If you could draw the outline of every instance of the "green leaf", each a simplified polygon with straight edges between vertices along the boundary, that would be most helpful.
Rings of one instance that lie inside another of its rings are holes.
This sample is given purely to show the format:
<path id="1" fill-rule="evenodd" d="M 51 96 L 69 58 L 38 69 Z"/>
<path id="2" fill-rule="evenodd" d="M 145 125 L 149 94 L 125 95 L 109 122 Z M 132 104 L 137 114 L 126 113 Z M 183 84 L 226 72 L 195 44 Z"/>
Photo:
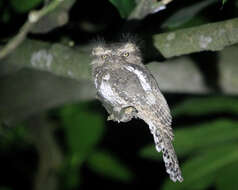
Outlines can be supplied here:
<path id="1" fill-rule="evenodd" d="M 73 189 L 78 186 L 79 186 L 80 182 L 80 172 L 79 167 L 78 167 L 73 166 L 66 168 L 64 172 L 65 172 L 65 177 L 64 177 L 65 179 L 64 181 L 65 185 L 64 183 L 65 187 L 62 189 Z"/>
<path id="2" fill-rule="evenodd" d="M 238 137 L 238 122 L 236 121 L 228 120 L 224 119 L 220 119 L 215 121 L 197 125 L 190 128 L 185 128 L 179 129 L 175 131 L 175 135 L 174 146 L 178 156 L 182 156 L 190 154 L 194 152 L 204 151 L 204 150 L 212 148 L 220 144 L 228 143 L 232 143 L 233 141 L 237 141 Z M 145 158 L 156 159 L 162 159 L 162 156 L 155 151 L 154 145 L 152 146 L 148 146 L 142 149 L 140 155 Z"/>
<path id="3" fill-rule="evenodd" d="M 172 111 L 172 112 L 174 116 L 187 115 L 198 115 L 198 116 L 207 114 L 223 112 L 228 112 L 236 114 L 238 113 L 238 100 L 237 98 L 227 97 L 205 97 L 203 98 L 192 98 L 185 101 L 181 104 L 175 107 Z"/>
<path id="4" fill-rule="evenodd" d="M 12 6 L 15 10 L 16 12 L 23 13 L 27 12 L 39 5 L 44 1 L 42 0 L 10 0 L 11 7 Z"/>
<path id="5" fill-rule="evenodd" d="M 113 156 L 107 152 L 95 152 L 95 153 L 91 155 L 88 161 L 88 164 L 91 169 L 96 172 L 104 176 L 105 176 L 119 180 L 124 181 L 128 181 L 132 179 L 133 177 L 133 175 L 129 169 L 125 166 L 118 160 Z"/>
<path id="6" fill-rule="evenodd" d="M 144 158 L 147 158 L 155 160 L 160 160 L 162 159 L 162 155 L 160 151 L 160 153 L 157 152 L 154 145 L 148 145 L 146 146 L 140 150 L 139 155 Z"/>
<path id="7" fill-rule="evenodd" d="M 226 189 L 227 190 L 231 190 L 238 189 L 237 170 L 238 172 L 238 163 L 233 163 L 229 165 L 224 167 L 217 172 L 216 175 L 216 184 L 217 190 L 222 190 Z"/>
<path id="8" fill-rule="evenodd" d="M 18 124 L 12 128 L 7 128 L 1 127 L 0 130 L 0 136 L 1 134 L 0 143 L 0 147 L 1 149 L 6 148 L 9 146 L 11 146 L 17 144 L 17 146 L 25 146 L 30 144 L 27 138 L 29 134 L 25 124 L 23 123 L 19 123 L 21 124 Z"/>
<path id="9" fill-rule="evenodd" d="M 215 0 L 206 0 L 197 3 L 193 3 L 193 5 L 185 7 L 181 9 L 178 9 L 178 11 L 171 15 L 162 25 L 162 27 L 167 27 L 174 28 L 179 26 L 187 22 L 199 13 L 199 12 L 213 3 L 217 1 Z"/>
<path id="10" fill-rule="evenodd" d="M 184 179 L 183 183 L 179 184 L 176 184 L 168 180 L 166 182 L 163 187 L 163 189 L 170 190 L 184 190 L 203 189 L 211 185 L 218 170 L 230 164 L 238 161 L 238 144 L 233 144 L 235 145 L 225 146 L 220 146 L 214 149 L 213 150 L 200 155 L 198 157 L 194 157 L 186 162 L 185 163 L 182 167 L 182 172 Z M 202 183 L 203 185 L 200 184 Z"/>
<path id="11" fill-rule="evenodd" d="M 224 5 L 227 1 L 228 0 L 222 0 L 222 4 Z"/>
<path id="12" fill-rule="evenodd" d="M 188 28 L 198 26 L 205 24 L 210 21 L 206 18 L 206 17 L 198 15 L 197 15 L 186 22 L 182 24 L 175 28 L 173 27 L 167 29 L 170 31 L 175 31 L 173 30 Z"/>
<path id="13" fill-rule="evenodd" d="M 135 8 L 136 5 L 135 0 L 109 0 L 117 9 L 119 11 L 120 15 L 122 18 L 126 18 L 130 15 L 131 11 Z"/>
<path id="14" fill-rule="evenodd" d="M 63 107 L 60 111 L 62 120 L 66 135 L 66 138 L 70 152 L 67 156 L 67 159 L 65 163 L 65 167 L 64 171 L 66 180 L 66 189 L 70 189 L 74 188 L 79 185 L 80 180 L 79 171 L 80 167 L 84 162 L 87 158 L 93 151 L 98 142 L 102 139 L 102 137 L 104 130 L 104 124 L 103 120 L 102 115 L 92 111 L 88 109 L 90 103 L 81 103 L 77 105 L 68 105 Z"/>
<path id="15" fill-rule="evenodd" d="M 206 189 L 214 182 L 215 176 L 213 172 L 212 172 L 208 174 L 207 173 L 205 178 L 204 180 L 200 180 L 193 184 L 193 188 L 191 189 L 196 190 L 202 190 Z"/>
<path id="16" fill-rule="evenodd" d="M 81 162 L 92 150 L 95 146 L 102 138 L 102 137 L 104 130 L 104 124 L 103 120 L 102 115 L 93 112 L 87 109 L 88 104 L 86 103 L 81 103 L 83 104 L 65 106 L 61 111 L 61 113 L 68 143 L 70 149 L 73 157 L 72 159 L 72 163 L 74 163 Z"/>
<path id="17" fill-rule="evenodd" d="M 197 125 L 198 126 L 190 126 L 193 128 L 187 129 L 189 128 L 178 130 L 175 133 L 175 147 L 177 152 L 181 155 L 185 155 L 190 153 L 194 151 L 196 152 L 199 149 L 204 150 L 205 148 L 209 148 L 220 144 L 229 143 L 238 139 L 238 122 L 231 120 L 221 119 L 219 120 L 215 120 L 215 121 Z"/>

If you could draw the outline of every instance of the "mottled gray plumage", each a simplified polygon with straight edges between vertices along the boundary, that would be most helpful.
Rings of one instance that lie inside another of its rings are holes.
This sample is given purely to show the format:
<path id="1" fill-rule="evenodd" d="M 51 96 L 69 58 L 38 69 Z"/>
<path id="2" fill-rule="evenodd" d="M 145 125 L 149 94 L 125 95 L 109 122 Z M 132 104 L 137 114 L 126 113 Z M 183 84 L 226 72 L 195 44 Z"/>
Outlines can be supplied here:
<path id="1" fill-rule="evenodd" d="M 143 119 L 148 124 L 155 141 L 156 149 L 158 152 L 162 151 L 167 173 L 170 175 L 171 180 L 183 182 L 176 154 L 172 144 L 173 137 L 174 137 L 171 126 L 172 119 L 168 105 L 164 97 L 160 91 L 156 81 L 147 68 L 143 65 L 139 48 L 131 41 L 125 43 L 103 44 L 99 44 L 93 48 L 92 55 L 94 58 L 92 62 L 92 72 L 93 78 L 97 92 L 98 99 L 102 102 L 104 106 L 110 114 L 107 120 L 113 120 L 119 122 L 126 122 L 132 119 L 133 117 Z"/>

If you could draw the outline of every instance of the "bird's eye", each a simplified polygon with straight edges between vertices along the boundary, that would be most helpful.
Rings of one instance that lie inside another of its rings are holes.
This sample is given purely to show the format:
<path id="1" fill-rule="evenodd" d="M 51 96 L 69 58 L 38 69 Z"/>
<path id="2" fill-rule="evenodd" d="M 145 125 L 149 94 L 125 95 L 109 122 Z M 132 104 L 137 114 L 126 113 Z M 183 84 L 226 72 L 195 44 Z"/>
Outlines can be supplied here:
<path id="1" fill-rule="evenodd" d="M 125 56 L 123 57 L 128 57 L 129 55 L 128 51 L 127 53 L 126 51 L 123 55 Z"/>
<path id="2" fill-rule="evenodd" d="M 103 60 L 104 59 L 105 59 L 109 56 L 107 55 L 103 55 L 101 56 Z"/>

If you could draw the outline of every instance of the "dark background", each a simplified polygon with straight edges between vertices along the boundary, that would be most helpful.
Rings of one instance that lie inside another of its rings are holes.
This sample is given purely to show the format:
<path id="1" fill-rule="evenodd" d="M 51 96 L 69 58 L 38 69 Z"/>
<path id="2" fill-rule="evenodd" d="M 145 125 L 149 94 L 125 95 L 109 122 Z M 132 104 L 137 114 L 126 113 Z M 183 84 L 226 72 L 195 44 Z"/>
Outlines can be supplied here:
<path id="1" fill-rule="evenodd" d="M 227 94 L 221 91 L 218 84 L 219 74 L 217 67 L 219 60 L 219 52 L 202 52 L 189 55 L 196 63 L 207 85 L 212 88 L 213 92 L 208 94 L 174 93 L 164 93 L 174 117 L 173 124 L 175 131 L 175 148 L 178 152 L 178 156 L 184 173 L 184 187 L 178 183 L 171 185 L 162 161 L 160 153 L 156 153 L 152 144 L 153 140 L 147 125 L 143 121 L 134 119 L 127 123 L 118 123 L 107 121 L 107 113 L 100 103 L 96 99 L 85 101 L 74 101 L 57 106 L 13 124 L 6 123 L 4 118 L 0 118 L 1 123 L 0 140 L 0 190 L 26 189 L 88 189 L 93 188 L 118 189 L 134 188 L 149 189 L 224 189 L 237 189 L 237 166 L 238 156 L 232 148 L 237 146 L 238 133 L 237 128 L 238 101 L 236 95 Z M 48 32 L 40 34 L 30 32 L 27 38 L 53 43 L 65 43 L 72 40 L 75 46 L 83 46 L 90 43 L 99 36 L 108 41 L 116 41 L 125 32 L 135 33 L 142 42 L 142 49 L 148 49 L 146 39 L 154 34 L 176 30 L 229 19 L 236 17 L 238 13 L 238 2 L 234 0 L 229 0 L 224 4 L 220 1 L 214 1 L 200 10 L 196 15 L 192 15 L 188 20 L 177 26 L 166 25 L 167 19 L 179 10 L 186 12 L 201 1 L 176 0 L 168 5 L 166 10 L 148 16 L 142 20 L 136 21 L 129 21 L 121 16 L 117 8 L 109 0 L 91 1 L 75 1 L 69 12 L 69 20 L 64 26 L 58 27 Z M 0 0 L 0 42 L 2 46 L 17 33 L 26 20 L 30 10 L 43 7 L 43 2 L 38 3 L 27 11 L 19 11 L 11 1 Z M 51 161 L 45 161 L 48 169 L 45 178 L 38 177 L 41 165 L 39 164 L 46 151 L 54 151 L 52 147 L 58 147 L 61 157 L 60 165 L 54 166 L 54 157 L 50 157 Z M 151 55 L 144 55 L 146 65 L 150 60 L 164 61 L 165 59 L 158 51 Z M 42 125 L 51 129 L 45 133 L 50 136 L 48 140 L 44 140 L 44 133 L 38 132 Z M 234 152 L 227 160 L 223 156 L 228 152 Z M 220 135 L 222 138 L 213 138 L 214 135 Z M 222 155 L 223 161 L 216 161 Z M 7 76 L 1 76 L 0 80 L 4 80 Z M 52 146 L 46 143 L 54 141 Z M 60 93 L 64 93 L 63 88 Z M 52 148 L 47 150 L 47 146 Z M 210 129 L 211 125 L 214 129 Z M 209 169 L 214 164 L 213 168 Z"/>

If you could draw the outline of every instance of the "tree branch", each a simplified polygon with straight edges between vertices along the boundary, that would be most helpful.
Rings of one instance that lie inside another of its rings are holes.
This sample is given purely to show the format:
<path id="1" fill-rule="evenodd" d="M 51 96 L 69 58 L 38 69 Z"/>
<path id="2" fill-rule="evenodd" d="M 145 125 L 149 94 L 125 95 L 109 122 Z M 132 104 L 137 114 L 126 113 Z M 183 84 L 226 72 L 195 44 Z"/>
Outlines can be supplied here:
<path id="1" fill-rule="evenodd" d="M 6 124 L 11 126 L 29 117 L 29 116 L 37 114 L 45 110 L 59 106 L 65 103 L 70 103 L 74 102 L 87 100 L 91 100 L 95 98 L 96 91 L 92 84 L 88 81 L 78 81 L 56 76 L 50 73 L 36 70 L 28 69 L 24 69 L 1 78 L 0 83 L 1 94 L 0 92 L 0 126 L 2 121 Z"/>
<path id="2" fill-rule="evenodd" d="M 60 167 L 62 167 L 63 156 L 59 147 L 54 137 L 54 132 L 52 128 L 52 124 L 49 122 L 44 114 L 40 114 L 42 115 L 37 115 L 33 116 L 28 119 L 29 132 L 31 140 L 33 144 L 36 148 L 38 153 L 39 159 L 38 170 L 35 177 L 34 184 L 34 190 L 55 190 L 59 189 L 59 179 Z"/>
<path id="3" fill-rule="evenodd" d="M 21 28 L 18 34 L 9 41 L 6 45 L 6 46 L 1 49 L 0 54 L 0 59 L 2 59 L 8 55 L 10 53 L 21 43 L 22 43 L 25 38 L 27 34 L 38 21 L 44 16 L 55 9 L 58 5 L 64 1 L 65 0 L 53 0 L 51 3 L 44 7 L 40 10 L 36 11 L 35 10 L 30 12 L 28 16 L 28 20 L 25 23 Z"/>
<path id="4" fill-rule="evenodd" d="M 212 51 L 222 50 L 224 47 L 232 45 L 238 43 L 238 18 L 225 21 L 213 23 L 191 28 L 186 29 L 182 29 L 177 31 L 166 33 L 161 34 L 157 34 L 153 36 L 153 41 L 155 46 L 162 54 L 166 58 L 198 52 L 211 50 Z"/>
<path id="5" fill-rule="evenodd" d="M 72 7 L 76 0 L 65 0 L 65 1 L 55 8 L 54 11 L 52 11 L 48 14 L 40 19 L 34 26 L 30 31 L 30 33 L 35 33 L 40 34 L 49 32 L 54 29 L 58 27 L 60 27 L 68 23 L 69 15 L 69 11 L 71 7 Z"/>
<path id="6" fill-rule="evenodd" d="M 51 45 L 47 43 L 29 40 L 25 40 L 19 49 L 1 63 L 2 67 L 0 70 L 4 73 L 4 64 L 9 71 L 9 67 L 15 68 L 17 59 L 17 66 L 31 68 L 44 71 L 47 71 L 53 74 L 77 80 L 78 82 L 83 81 L 91 81 L 90 60 L 90 47 L 71 48 L 57 44 Z M 181 58 L 166 61 L 165 63 L 154 62 L 149 64 L 148 67 L 154 75 L 159 83 L 162 90 L 167 92 L 199 93 L 206 93 L 214 91 L 215 87 L 206 84 L 206 78 L 197 66 L 194 60 L 184 57 L 179 57 Z M 237 68 L 235 63 L 238 58 L 236 53 L 231 54 L 230 52 L 238 51 L 236 46 L 226 49 L 220 53 L 221 58 L 225 57 L 226 64 L 220 64 L 218 60 L 211 60 L 205 56 L 206 60 L 202 60 L 202 62 L 209 62 L 206 67 L 210 66 L 213 64 L 217 64 L 217 72 L 214 67 L 213 71 L 218 73 L 218 79 L 214 79 L 222 92 L 229 94 L 238 94 L 238 75 L 233 71 Z M 232 57 L 232 60 L 228 57 Z"/>
<path id="7" fill-rule="evenodd" d="M 57 44 L 53 44 L 31 40 L 25 40 L 18 49 L 17 49 L 0 63 L 0 75 L 8 74 L 22 68 L 29 68 L 52 73 L 50 74 L 39 73 L 38 78 L 34 77 L 38 75 L 31 71 L 32 75 L 27 78 L 19 79 L 17 73 L 1 79 L 0 84 L 1 89 L 0 98 L 0 118 L 9 118 L 11 121 L 12 110 L 17 111 L 18 118 L 23 118 L 32 113 L 52 107 L 66 102 L 84 99 L 93 99 L 95 96 L 95 90 L 91 82 L 90 61 L 90 54 L 91 48 L 88 46 L 73 48 Z M 227 94 L 238 94 L 238 77 L 237 73 L 238 47 L 233 46 L 225 49 L 219 53 L 219 59 L 209 59 L 209 56 L 205 55 L 203 60 L 199 59 L 199 64 L 196 64 L 196 56 L 192 59 L 184 56 L 161 63 L 155 62 L 149 64 L 148 66 L 157 80 L 162 91 L 174 93 L 202 93 L 219 92 Z M 196 27 L 192 29 L 188 29 L 190 38 L 195 37 L 194 41 L 196 41 L 196 36 L 202 33 L 203 35 L 206 27 L 210 28 L 209 32 L 212 36 L 212 41 L 208 40 L 207 36 L 204 36 L 200 44 L 200 48 L 194 45 L 194 43 L 189 43 L 185 39 L 181 40 L 178 36 L 183 35 L 182 30 L 170 33 L 155 35 L 155 38 L 159 38 L 162 43 L 168 43 L 171 45 L 166 56 L 174 56 L 180 53 L 185 53 L 211 49 L 213 50 L 220 49 L 230 44 L 234 44 L 237 40 L 237 36 L 238 32 L 234 33 L 237 28 L 237 19 L 233 19 L 227 21 Z M 203 64 L 207 67 L 212 66 L 212 76 L 216 73 L 216 78 L 213 78 L 214 83 L 208 83 L 207 79 L 210 75 L 201 71 L 198 67 Z M 215 43 L 213 38 L 217 38 L 211 32 L 211 26 L 218 30 L 213 32 L 219 34 L 221 38 Z M 53 74 L 75 80 L 67 80 L 57 77 L 58 85 L 51 85 L 56 82 Z M 27 112 L 18 111 L 24 108 Z M 37 103 L 32 107 L 32 101 Z M 37 100 L 42 100 L 43 97 L 44 103 Z M 62 81 L 66 81 L 65 86 Z M 54 88 L 49 86 L 57 86 Z M 50 83 L 51 79 L 54 82 Z M 183 49 L 183 42 L 185 46 Z"/>
<path id="8" fill-rule="evenodd" d="M 89 55 L 79 49 L 73 49 L 59 45 L 50 46 L 49 44 L 26 40 L 19 49 L 9 56 L 5 63 L 0 63 L 0 71 L 4 70 L 1 66 L 5 65 L 14 67 L 18 59 L 18 66 L 29 67 L 32 69 L 24 69 L 6 76 L 1 78 L 0 83 L 0 120 L 10 125 L 23 120 L 32 115 L 63 104 L 86 100 L 91 100 L 95 99 L 95 89 L 91 81 L 90 66 L 89 64 L 90 60 Z M 231 95 L 238 95 L 238 69 L 237 65 L 238 55 L 238 47 L 234 46 L 225 49 L 219 53 L 219 59 L 214 58 L 215 53 L 198 55 L 206 60 L 204 63 L 206 68 L 212 66 L 212 75 L 206 75 L 197 67 L 202 63 L 196 64 L 195 59 L 185 56 L 169 60 L 163 63 L 155 62 L 150 63 L 148 67 L 155 77 L 159 84 L 160 88 L 163 92 L 176 93 L 208 94 L 206 93 L 218 92 Z M 35 52 L 40 52 L 45 56 L 48 53 L 54 55 L 51 64 L 47 66 L 45 59 L 38 59 L 42 61 L 31 65 L 31 58 Z M 214 74 L 218 74 L 217 78 L 212 78 L 215 80 L 213 85 L 207 83 L 207 76 L 217 76 Z M 217 85 L 220 91 L 216 91 Z M 38 70 L 43 70 L 49 72 L 43 72 Z M 62 76 L 67 77 L 72 79 L 63 78 Z M 25 52 L 24 56 L 21 52 Z M 216 66 L 214 69 L 212 65 Z"/>

